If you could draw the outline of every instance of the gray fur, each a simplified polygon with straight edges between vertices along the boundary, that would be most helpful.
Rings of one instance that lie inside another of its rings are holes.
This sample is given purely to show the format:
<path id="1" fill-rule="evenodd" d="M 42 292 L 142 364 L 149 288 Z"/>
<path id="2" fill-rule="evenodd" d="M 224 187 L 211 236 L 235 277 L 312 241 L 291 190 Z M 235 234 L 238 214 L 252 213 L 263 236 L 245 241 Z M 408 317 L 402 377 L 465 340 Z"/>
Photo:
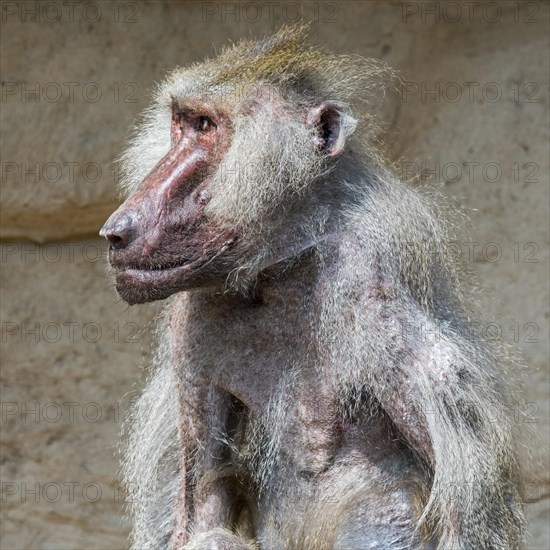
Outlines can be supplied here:
<path id="1" fill-rule="evenodd" d="M 199 290 L 171 297 L 159 332 L 161 340 L 150 382 L 133 412 L 124 473 L 133 501 L 130 506 L 134 520 L 133 549 L 167 548 L 173 530 L 180 472 L 180 449 L 193 449 L 195 465 L 212 458 L 204 434 L 231 450 L 239 481 L 253 508 L 256 543 L 218 528 L 195 536 L 186 548 L 208 548 L 210 538 L 224 548 L 379 548 L 520 548 L 523 534 L 523 517 L 513 436 L 514 424 L 506 397 L 512 362 L 506 349 L 470 338 L 467 327 L 473 313 L 462 287 L 463 273 L 446 251 L 453 232 L 437 199 L 396 179 L 375 154 L 367 106 L 355 97 L 384 74 L 382 66 L 355 58 L 331 56 L 303 46 L 295 31 L 283 31 L 275 38 L 239 45 L 222 53 L 222 59 L 174 72 L 160 88 L 124 158 L 126 192 L 131 194 L 168 148 L 169 103 L 199 94 L 217 102 L 222 94 L 235 113 L 235 137 L 222 165 L 213 178 L 210 216 L 246 229 L 239 268 L 229 274 L 224 288 Z M 264 367 L 270 384 L 264 407 L 251 404 L 242 442 L 238 443 L 214 425 L 201 430 L 204 417 L 193 414 L 191 389 L 204 378 L 227 389 L 238 376 L 250 374 L 250 387 L 237 396 L 245 403 Z M 326 100 L 341 102 L 347 150 L 337 162 L 326 162 L 313 147 L 299 110 Z M 325 458 L 324 434 L 314 435 L 317 419 L 310 419 L 311 397 L 302 387 L 314 371 L 320 392 L 332 392 L 324 414 L 354 424 L 344 448 Z M 258 288 L 270 296 L 269 281 L 295 301 L 270 312 L 249 314 L 259 321 L 254 332 L 228 304 L 246 303 Z M 242 115 L 234 84 L 240 76 L 220 74 L 238 61 L 240 67 L 255 66 L 256 77 L 242 69 L 243 86 L 255 83 L 271 96 L 270 103 L 260 102 L 253 117 Z M 390 439 L 386 442 L 394 458 L 353 459 L 361 445 L 384 445 L 368 431 L 378 418 L 408 444 L 401 452 Z M 285 341 L 284 311 L 291 323 L 302 317 L 309 328 L 310 341 Z M 257 60 L 277 46 L 286 62 L 261 71 Z M 256 359 L 246 352 L 255 337 L 267 342 Z M 302 462 L 320 484 L 306 480 L 291 466 Z M 305 73 L 317 79 L 301 96 L 297 87 Z M 303 415 L 311 434 L 291 429 Z M 324 504 L 333 488 L 339 499 L 331 505 Z M 186 472 L 198 483 L 203 470 Z M 426 451 L 420 441 L 426 436 L 432 449 Z M 383 463 L 383 471 L 370 466 Z"/>

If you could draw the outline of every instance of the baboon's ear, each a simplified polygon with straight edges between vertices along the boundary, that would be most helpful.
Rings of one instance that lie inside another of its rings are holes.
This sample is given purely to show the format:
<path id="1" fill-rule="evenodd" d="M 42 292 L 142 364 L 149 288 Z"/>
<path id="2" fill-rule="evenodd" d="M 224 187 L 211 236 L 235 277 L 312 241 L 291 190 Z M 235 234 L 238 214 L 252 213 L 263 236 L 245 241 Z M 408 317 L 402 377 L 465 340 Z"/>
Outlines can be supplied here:
<path id="1" fill-rule="evenodd" d="M 315 144 L 324 155 L 331 157 L 337 156 L 341 154 L 349 137 L 354 133 L 357 124 L 357 120 L 347 113 L 344 105 L 337 102 L 325 102 L 318 106 L 308 110 L 307 123 L 313 127 L 315 132 L 314 139 Z"/>

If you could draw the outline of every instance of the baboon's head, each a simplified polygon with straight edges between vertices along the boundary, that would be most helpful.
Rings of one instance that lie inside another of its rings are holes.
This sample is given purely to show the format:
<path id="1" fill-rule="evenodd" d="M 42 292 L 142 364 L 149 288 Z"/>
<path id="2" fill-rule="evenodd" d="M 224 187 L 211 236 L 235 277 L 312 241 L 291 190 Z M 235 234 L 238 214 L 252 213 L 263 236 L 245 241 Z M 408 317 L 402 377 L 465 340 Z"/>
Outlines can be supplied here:
<path id="1" fill-rule="evenodd" d="M 318 213 L 322 202 L 311 193 L 338 196 L 336 188 L 319 190 L 319 182 L 338 165 L 347 148 L 347 143 L 357 124 L 349 111 L 352 93 L 366 76 L 381 72 L 381 66 L 362 64 L 352 58 L 333 56 L 305 44 L 303 28 L 292 28 L 260 41 L 244 41 L 224 51 L 216 58 L 188 68 L 174 70 L 156 92 L 154 104 L 146 111 L 122 160 L 126 200 L 106 222 L 100 234 L 109 240 L 109 258 L 116 275 L 116 287 L 121 297 L 131 304 L 163 299 L 178 291 L 212 285 L 223 285 L 230 275 L 251 266 L 267 265 L 284 254 L 284 242 L 290 251 L 303 249 L 299 241 L 305 241 L 306 227 L 319 227 Z"/>

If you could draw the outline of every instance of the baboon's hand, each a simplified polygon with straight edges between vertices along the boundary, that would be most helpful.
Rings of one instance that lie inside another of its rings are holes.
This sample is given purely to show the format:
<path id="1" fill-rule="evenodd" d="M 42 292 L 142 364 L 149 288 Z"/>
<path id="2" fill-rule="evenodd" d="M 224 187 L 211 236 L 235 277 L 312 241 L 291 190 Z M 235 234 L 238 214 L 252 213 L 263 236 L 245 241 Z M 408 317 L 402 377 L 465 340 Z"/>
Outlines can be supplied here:
<path id="1" fill-rule="evenodd" d="M 252 542 L 243 539 L 228 530 L 217 528 L 200 534 L 195 537 L 186 545 L 181 550 L 259 550 L 258 546 Z"/>

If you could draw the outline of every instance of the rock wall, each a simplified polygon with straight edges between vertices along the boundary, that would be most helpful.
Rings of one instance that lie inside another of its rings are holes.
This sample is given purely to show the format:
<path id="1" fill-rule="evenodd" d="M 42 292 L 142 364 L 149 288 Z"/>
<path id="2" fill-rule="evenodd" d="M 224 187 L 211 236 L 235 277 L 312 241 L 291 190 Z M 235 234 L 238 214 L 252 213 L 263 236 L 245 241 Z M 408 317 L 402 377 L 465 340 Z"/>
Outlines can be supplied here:
<path id="1" fill-rule="evenodd" d="M 469 236 L 453 246 L 478 274 L 487 291 L 487 307 L 494 325 L 475 329 L 513 342 L 526 358 L 526 397 L 518 400 L 537 436 L 525 445 L 539 458 L 529 469 L 530 548 L 548 548 L 548 454 L 540 451 L 548 443 L 548 173 L 549 4 L 542 2 L 293 2 L 57 2 L 3 2 L 1 26 L 2 107 L 1 118 L 2 358 L 2 548 L 125 548 L 128 526 L 123 517 L 123 501 L 116 483 L 116 446 L 122 418 L 147 362 L 151 321 L 158 311 L 158 304 L 129 309 L 116 298 L 104 268 L 105 245 L 95 237 L 104 220 L 117 204 L 115 159 L 120 152 L 127 127 L 147 104 L 151 89 L 171 67 L 199 60 L 230 40 L 263 33 L 302 17 L 312 20 L 312 37 L 336 51 L 383 59 L 402 74 L 401 98 L 391 93 L 379 107 L 386 125 L 383 137 L 402 176 L 435 182 L 445 194 L 459 199 L 470 212 Z"/>

